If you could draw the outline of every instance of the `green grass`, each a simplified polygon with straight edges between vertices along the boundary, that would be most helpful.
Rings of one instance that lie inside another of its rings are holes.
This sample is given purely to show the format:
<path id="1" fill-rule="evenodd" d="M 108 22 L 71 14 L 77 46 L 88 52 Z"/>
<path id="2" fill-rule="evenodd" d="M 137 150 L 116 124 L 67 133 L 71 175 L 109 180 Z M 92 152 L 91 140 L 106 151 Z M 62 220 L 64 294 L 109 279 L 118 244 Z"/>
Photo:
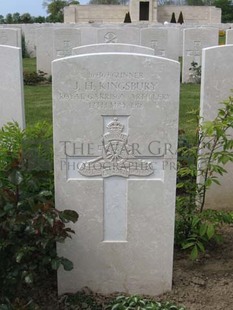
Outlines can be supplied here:
<path id="1" fill-rule="evenodd" d="M 226 35 L 222 35 L 220 36 L 219 34 L 219 45 L 225 45 L 226 37 Z"/>
<path id="2" fill-rule="evenodd" d="M 50 83 L 46 85 L 41 85 L 33 86 L 25 85 L 24 88 L 25 101 L 25 105 L 26 125 L 28 126 L 40 121 L 46 121 L 52 124 L 52 87 Z M 35 72 L 36 70 L 36 58 L 29 59 L 31 58 L 24 58 L 23 63 L 24 71 Z"/>
<path id="3" fill-rule="evenodd" d="M 26 122 L 27 125 L 32 125 L 36 122 L 41 121 L 47 121 L 52 123 L 52 85 L 39 85 L 37 86 L 24 86 L 25 98 Z M 196 123 L 193 117 L 189 112 L 193 110 L 199 109 L 200 99 L 200 85 L 192 84 L 181 84 L 180 99 L 180 111 L 179 128 L 184 131 L 188 138 L 192 139 L 195 135 Z M 25 58 L 23 64 L 24 62 L 24 69 L 30 71 L 36 71 L 36 60 Z"/>
<path id="4" fill-rule="evenodd" d="M 26 71 L 32 72 L 36 72 L 36 58 L 24 58 L 23 61 L 23 70 Z"/>
<path id="5" fill-rule="evenodd" d="M 197 125 L 195 116 L 191 112 L 196 110 L 199 114 L 200 98 L 200 85 L 198 84 L 181 84 L 180 91 L 180 101 L 179 122 L 179 129 L 184 131 L 186 136 L 191 140 L 195 137 L 196 129 Z"/>
<path id="6" fill-rule="evenodd" d="M 52 124 L 52 87 L 50 83 L 49 85 L 46 85 L 30 86 L 27 85 L 24 87 L 25 101 L 26 126 L 31 125 L 39 121 L 47 121 Z"/>

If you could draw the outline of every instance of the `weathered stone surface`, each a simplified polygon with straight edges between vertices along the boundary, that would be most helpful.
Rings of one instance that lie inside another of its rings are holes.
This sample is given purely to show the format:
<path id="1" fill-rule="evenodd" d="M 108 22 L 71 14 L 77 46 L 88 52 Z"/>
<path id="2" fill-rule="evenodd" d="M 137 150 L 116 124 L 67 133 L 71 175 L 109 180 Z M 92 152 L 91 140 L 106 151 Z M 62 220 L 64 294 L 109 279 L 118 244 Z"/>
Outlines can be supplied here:
<path id="1" fill-rule="evenodd" d="M 190 74 L 191 63 L 194 62 L 199 66 L 201 65 L 201 61 L 202 49 L 205 48 L 218 45 L 218 29 L 210 28 L 196 28 L 194 29 L 185 29 L 183 32 L 183 50 L 182 73 L 182 82 L 185 83 L 190 82 L 194 82 L 194 81 Z"/>
<path id="2" fill-rule="evenodd" d="M 42 71 L 48 74 L 49 75 L 51 75 L 51 63 L 53 59 L 53 32 L 54 30 L 52 26 L 50 27 L 43 27 L 36 30 L 36 51 L 37 59 L 36 57 L 37 63 L 37 71 Z"/>
<path id="3" fill-rule="evenodd" d="M 140 45 L 140 31 L 138 28 L 132 27 L 127 28 L 127 30 L 123 28 L 112 28 L 108 27 L 110 28 L 101 28 L 97 30 L 97 43 L 118 43 L 133 44 Z"/>
<path id="4" fill-rule="evenodd" d="M 141 32 L 141 45 L 149 47 L 154 49 L 155 55 L 158 56 L 172 59 L 174 60 L 178 60 L 179 48 L 179 29 L 177 28 L 161 28 L 155 27 L 157 28 L 152 28 L 142 29 Z"/>
<path id="5" fill-rule="evenodd" d="M 0 79 L 0 112 L 0 127 L 1 127 L 8 122 L 17 121 L 21 128 L 25 128 L 24 102 L 23 89 L 22 63 L 21 49 L 16 47 L 12 47 L 0 45 L 0 68 L 1 72 Z"/>
<path id="6" fill-rule="evenodd" d="M 78 28 L 79 26 L 81 30 L 81 45 L 85 45 L 96 44 L 97 42 L 97 28 L 93 26 L 85 27 L 80 27 L 81 25 L 78 25 Z"/>
<path id="7" fill-rule="evenodd" d="M 65 57 L 73 55 L 72 54 L 72 48 L 76 47 L 80 45 L 81 45 L 81 33 L 80 29 L 77 29 L 67 28 L 65 29 L 55 29 L 54 32 L 54 38 L 53 43 L 54 41 L 53 55 L 53 59 L 61 58 Z"/>
<path id="8" fill-rule="evenodd" d="M 226 44 L 233 44 L 233 29 L 227 29 L 226 32 Z"/>
<path id="9" fill-rule="evenodd" d="M 36 57 L 36 30 L 42 27 L 42 24 L 22 24 L 22 31 L 24 35 L 27 52 L 30 57 Z"/>
<path id="10" fill-rule="evenodd" d="M 204 118 L 204 120 L 213 120 L 217 115 L 219 108 L 222 108 L 221 102 L 225 100 L 230 96 L 232 96 L 233 66 L 233 45 L 229 45 L 225 46 L 222 46 L 203 49 L 202 69 L 201 96 L 200 116 Z M 233 164 L 227 164 L 224 168 L 229 172 L 219 177 L 220 185 L 212 184 L 207 193 L 205 205 L 205 208 L 218 209 L 224 209 L 233 210 L 233 193 L 232 189 L 233 185 Z"/>
<path id="11" fill-rule="evenodd" d="M 154 50 L 151 48 L 141 46 L 137 45 L 126 44 L 114 43 L 104 43 L 102 44 L 95 44 L 77 47 L 72 50 L 73 51 L 73 55 L 78 55 L 83 54 L 94 53 L 115 52 L 136 53 L 143 54 L 154 55 Z"/>
<path id="12" fill-rule="evenodd" d="M 59 294 L 66 292 L 75 292 L 85 286 L 97 292 L 108 293 L 116 291 L 131 293 L 159 294 L 171 289 L 172 278 L 176 173 L 176 157 L 180 75 L 178 62 L 154 56 L 118 53 L 105 53 L 74 56 L 53 61 L 53 108 L 56 196 L 56 207 L 61 210 L 66 209 L 75 209 L 80 215 L 79 221 L 71 227 L 76 231 L 76 235 L 64 244 L 58 246 L 59 255 L 67 257 L 74 262 L 74 269 L 68 273 L 61 269 L 58 276 Z"/>
<path id="13" fill-rule="evenodd" d="M 21 29 L 4 28 L 0 28 L 0 45 L 4 45 L 16 47 L 20 47 L 21 49 Z"/>

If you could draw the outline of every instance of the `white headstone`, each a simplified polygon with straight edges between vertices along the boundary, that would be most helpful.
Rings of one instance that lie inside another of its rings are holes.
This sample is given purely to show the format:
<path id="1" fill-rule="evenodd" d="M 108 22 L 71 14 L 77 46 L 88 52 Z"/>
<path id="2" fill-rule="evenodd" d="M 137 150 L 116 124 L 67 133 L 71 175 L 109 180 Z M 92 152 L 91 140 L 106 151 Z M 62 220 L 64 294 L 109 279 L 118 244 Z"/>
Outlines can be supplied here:
<path id="1" fill-rule="evenodd" d="M 36 57 L 36 30 L 42 27 L 42 24 L 22 24 L 22 29 L 25 39 L 25 41 L 27 52 L 28 53 L 30 57 Z"/>
<path id="2" fill-rule="evenodd" d="M 23 88 L 22 62 L 22 56 L 20 48 L 0 45 L 0 69 L 1 73 L 0 78 L 0 128 L 8 122 L 16 121 L 22 129 L 25 127 L 24 101 Z"/>
<path id="3" fill-rule="evenodd" d="M 117 291 L 131 293 L 159 294 L 171 289 L 172 277 L 176 175 L 175 167 L 176 155 L 179 96 L 179 62 L 148 55 L 124 53 L 103 53 L 101 54 L 87 54 L 64 58 L 53 62 L 53 103 L 56 203 L 58 209 L 75 209 L 80 215 L 78 223 L 72 226 L 77 235 L 58 247 L 59 255 L 69 258 L 74 264 L 74 269 L 69 273 L 59 270 L 58 281 L 59 293 L 75 292 L 85 286 L 97 292 L 106 293 Z"/>
<path id="4" fill-rule="evenodd" d="M 16 47 L 20 47 L 21 49 L 21 29 L 17 28 L 19 29 L 4 28 L 0 28 L 0 45 L 4 45 Z"/>
<path id="5" fill-rule="evenodd" d="M 200 116 L 204 118 L 205 121 L 213 120 L 217 115 L 218 109 L 222 107 L 221 102 L 229 98 L 232 94 L 231 90 L 233 87 L 233 45 L 226 45 L 217 47 L 207 48 L 203 50 L 201 92 L 201 99 Z M 205 204 L 205 208 L 218 209 L 229 209 L 233 210 L 233 164 L 227 164 L 224 168 L 229 172 L 219 177 L 220 185 L 212 184 L 210 188 L 208 189 Z"/>
<path id="6" fill-rule="evenodd" d="M 54 31 L 52 26 L 49 27 L 45 26 L 47 27 L 43 27 L 36 30 L 36 51 L 37 71 L 42 71 L 46 73 L 47 75 L 51 75 L 51 63 L 53 59 L 53 31 Z"/>
<path id="7" fill-rule="evenodd" d="M 202 49 L 205 48 L 218 45 L 218 29 L 214 28 L 196 28 L 192 29 L 185 29 L 183 32 L 183 50 L 182 73 L 182 83 L 195 82 L 190 74 L 191 73 L 189 69 L 192 68 L 191 62 L 197 63 L 197 67 L 201 65 L 201 59 Z"/>
<path id="8" fill-rule="evenodd" d="M 80 27 L 81 32 L 81 45 L 85 45 L 96 44 L 97 42 L 97 28 L 92 26 L 86 27 L 82 27 L 81 28 L 79 24 L 78 27 Z"/>
<path id="9" fill-rule="evenodd" d="M 73 49 L 73 55 L 78 55 L 83 54 L 94 53 L 115 52 L 135 53 L 151 55 L 154 55 L 154 50 L 151 48 L 141 46 L 137 45 L 126 44 L 114 43 L 104 43 L 102 44 L 97 44 L 82 46 L 74 48 Z"/>
<path id="10" fill-rule="evenodd" d="M 175 60 L 178 60 L 179 48 L 179 29 L 177 28 L 159 28 L 155 27 L 157 28 L 151 28 L 141 29 L 141 44 L 142 46 L 146 46 L 154 49 L 155 55 L 158 56 L 168 58 Z"/>
<path id="11" fill-rule="evenodd" d="M 233 29 L 227 29 L 226 32 L 226 44 L 233 44 Z"/>
<path id="12" fill-rule="evenodd" d="M 81 43 L 81 33 L 80 29 L 74 29 L 70 28 L 64 29 L 60 28 L 62 29 L 55 29 L 54 32 L 54 48 L 53 57 L 54 59 L 66 57 L 72 55 L 72 48 L 79 46 Z"/>

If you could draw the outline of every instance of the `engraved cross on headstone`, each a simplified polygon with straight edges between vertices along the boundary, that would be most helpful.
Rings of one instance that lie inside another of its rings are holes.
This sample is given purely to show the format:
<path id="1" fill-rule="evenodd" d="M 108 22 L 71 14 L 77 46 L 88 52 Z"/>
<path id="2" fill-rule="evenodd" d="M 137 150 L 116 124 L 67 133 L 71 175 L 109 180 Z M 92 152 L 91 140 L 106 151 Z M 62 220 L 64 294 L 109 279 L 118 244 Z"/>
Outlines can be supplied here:
<path id="1" fill-rule="evenodd" d="M 155 176 L 155 171 L 151 162 L 145 160 L 147 156 L 135 156 L 131 147 L 128 143 L 128 124 L 129 116 L 103 116 L 103 134 L 101 150 L 102 152 L 100 156 L 88 156 L 90 157 L 79 156 L 71 157 L 67 156 L 66 161 L 67 179 L 72 180 L 83 179 L 88 180 L 96 179 L 103 180 L 104 223 L 103 232 L 103 241 L 118 242 L 127 242 L 127 205 L 128 179 L 137 179 L 143 177 L 158 178 L 162 178 L 161 173 L 162 169 L 160 169 L 160 175 Z M 78 175 L 76 170 L 70 169 L 72 166 L 78 168 Z M 162 161 L 158 161 L 161 165 Z"/>
<path id="2" fill-rule="evenodd" d="M 194 41 L 193 50 L 187 50 L 186 52 L 186 56 L 191 57 L 189 56 L 193 56 L 193 61 L 198 63 L 199 64 L 200 64 L 201 56 L 201 42 L 199 41 Z"/>
<path id="3" fill-rule="evenodd" d="M 60 49 L 56 51 L 58 57 L 64 57 L 72 55 L 72 48 L 70 42 L 71 41 L 65 40 L 63 42 L 63 48 L 61 51 Z"/>
<path id="4" fill-rule="evenodd" d="M 155 52 L 155 55 L 160 56 L 165 56 L 165 50 L 159 48 L 159 45 L 158 40 L 151 40 L 151 48 L 153 48 Z"/>

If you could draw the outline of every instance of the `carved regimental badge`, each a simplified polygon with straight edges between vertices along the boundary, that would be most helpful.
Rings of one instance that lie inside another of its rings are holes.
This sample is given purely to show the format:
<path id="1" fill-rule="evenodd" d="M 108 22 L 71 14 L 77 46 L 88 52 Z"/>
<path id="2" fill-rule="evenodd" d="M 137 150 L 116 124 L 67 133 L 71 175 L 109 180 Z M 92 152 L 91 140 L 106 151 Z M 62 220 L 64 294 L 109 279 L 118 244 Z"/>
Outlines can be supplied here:
<path id="1" fill-rule="evenodd" d="M 105 43 L 117 43 L 117 36 L 116 34 L 112 32 L 107 32 L 109 33 L 106 33 L 104 37 Z"/>
<path id="2" fill-rule="evenodd" d="M 95 158 L 95 159 L 84 162 L 80 165 L 79 172 L 81 175 L 90 177 L 95 176 L 100 176 L 104 177 L 117 176 L 125 177 L 126 178 L 133 175 L 136 176 L 148 176 L 153 174 L 153 170 L 151 162 L 148 162 L 144 160 L 137 159 L 134 155 L 132 151 L 132 147 L 128 143 L 128 134 L 122 133 L 124 125 L 119 122 L 117 118 L 114 118 L 106 127 L 109 131 L 103 135 L 102 142 L 102 156 Z"/>

